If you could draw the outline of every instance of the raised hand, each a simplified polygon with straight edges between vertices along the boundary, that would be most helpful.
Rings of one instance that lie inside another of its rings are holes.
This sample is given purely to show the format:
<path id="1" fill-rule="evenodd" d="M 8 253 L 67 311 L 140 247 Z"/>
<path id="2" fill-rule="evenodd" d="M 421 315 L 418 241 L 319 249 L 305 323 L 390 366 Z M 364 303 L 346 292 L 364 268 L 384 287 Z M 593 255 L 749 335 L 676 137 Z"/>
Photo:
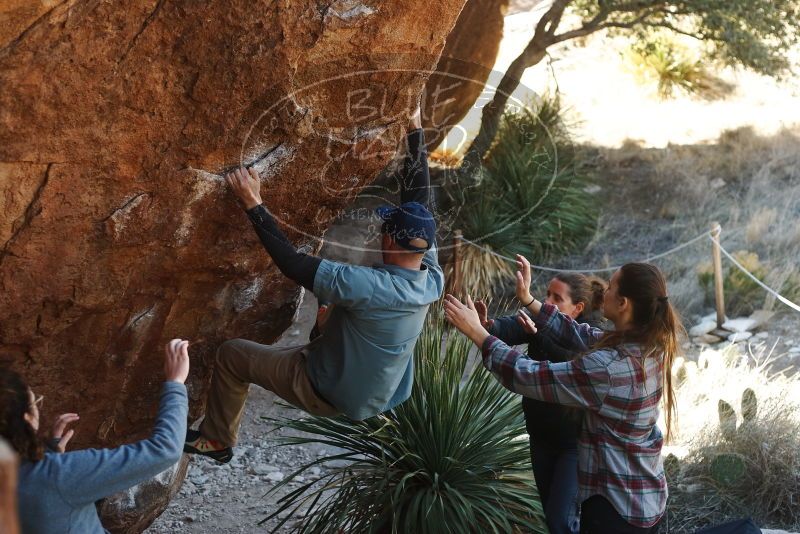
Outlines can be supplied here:
<path id="1" fill-rule="evenodd" d="M 481 324 L 479 316 L 474 303 L 468 295 L 466 299 L 466 304 L 461 302 L 451 294 L 447 294 L 445 298 L 444 305 L 445 316 L 447 320 L 461 332 L 471 339 L 475 343 L 480 346 L 486 338 L 490 335 Z"/>
<path id="2" fill-rule="evenodd" d="M 56 419 L 52 430 L 51 437 L 53 445 L 57 452 L 64 453 L 68 443 L 74 435 L 74 430 L 72 429 L 67 430 L 67 426 L 79 420 L 78 414 L 74 413 L 66 413 L 58 416 Z"/>
<path id="3" fill-rule="evenodd" d="M 520 254 L 516 256 L 517 261 L 516 284 L 516 297 L 523 306 L 529 303 L 533 300 L 530 292 L 531 278 L 531 269 L 530 264 L 526 258 Z"/>
<path id="4" fill-rule="evenodd" d="M 247 169 L 241 167 L 225 175 L 225 180 L 228 185 L 247 210 L 251 209 L 262 203 L 260 192 L 260 181 L 259 176 L 256 170 L 251 168 Z"/>
<path id="5" fill-rule="evenodd" d="M 537 333 L 537 328 L 534 322 L 523 310 L 519 310 L 517 316 L 517 321 L 523 328 L 527 333 L 532 335 Z"/>
<path id="6" fill-rule="evenodd" d="M 419 103 L 418 103 L 415 110 L 414 110 L 409 118 L 408 130 L 413 130 L 417 129 L 422 128 L 421 109 Z"/>
<path id="7" fill-rule="evenodd" d="M 477 300 L 474 304 L 479 316 L 481 324 L 484 328 L 489 329 L 493 324 L 493 320 L 488 319 L 488 308 L 485 302 L 481 300 Z"/>
<path id="8" fill-rule="evenodd" d="M 167 381 L 174 381 L 183 384 L 188 376 L 190 366 L 188 352 L 189 340 L 173 339 L 166 345 L 165 352 L 165 364 L 164 369 Z"/>

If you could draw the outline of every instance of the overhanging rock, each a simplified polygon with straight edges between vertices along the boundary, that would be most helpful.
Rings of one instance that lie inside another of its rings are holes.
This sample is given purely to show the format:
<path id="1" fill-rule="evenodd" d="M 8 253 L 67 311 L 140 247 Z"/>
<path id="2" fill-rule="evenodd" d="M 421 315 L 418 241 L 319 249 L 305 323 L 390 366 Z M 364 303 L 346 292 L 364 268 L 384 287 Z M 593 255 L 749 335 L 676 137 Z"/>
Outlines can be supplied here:
<path id="1" fill-rule="evenodd" d="M 317 248 L 317 239 L 336 214 L 389 162 L 403 136 L 406 120 L 462 8 L 463 0 L 424 2 L 274 0 L 160 0 L 121 2 L 83 0 L 0 2 L 0 300 L 0 359 L 10 360 L 48 400 L 45 417 L 72 410 L 82 416 L 73 445 L 111 447 L 146 436 L 152 426 L 162 376 L 163 345 L 174 336 L 191 339 L 192 372 L 188 383 L 192 416 L 201 412 L 214 352 L 220 341 L 237 336 L 269 343 L 290 323 L 299 291 L 274 268 L 221 178 L 225 171 L 243 163 L 262 170 L 262 195 L 295 244 Z M 158 515 L 142 509 L 140 517 Z"/>

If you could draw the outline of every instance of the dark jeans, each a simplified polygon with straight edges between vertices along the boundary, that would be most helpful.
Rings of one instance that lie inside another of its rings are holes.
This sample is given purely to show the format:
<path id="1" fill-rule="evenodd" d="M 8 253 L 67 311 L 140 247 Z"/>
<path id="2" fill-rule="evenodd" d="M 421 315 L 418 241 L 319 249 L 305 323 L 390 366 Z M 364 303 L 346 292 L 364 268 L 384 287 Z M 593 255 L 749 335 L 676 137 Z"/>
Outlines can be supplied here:
<path id="1" fill-rule="evenodd" d="M 635 527 L 623 519 L 610 502 L 605 498 L 599 495 L 595 495 L 581 503 L 580 534 L 657 534 L 659 530 L 659 525 L 658 523 L 652 527 L 646 528 Z"/>
<path id="2" fill-rule="evenodd" d="M 546 522 L 551 534 L 578 534 L 578 506 L 576 500 L 578 486 L 577 467 L 577 448 L 556 448 L 545 444 L 538 440 L 530 439 L 530 446 L 533 471 L 545 515 Z"/>

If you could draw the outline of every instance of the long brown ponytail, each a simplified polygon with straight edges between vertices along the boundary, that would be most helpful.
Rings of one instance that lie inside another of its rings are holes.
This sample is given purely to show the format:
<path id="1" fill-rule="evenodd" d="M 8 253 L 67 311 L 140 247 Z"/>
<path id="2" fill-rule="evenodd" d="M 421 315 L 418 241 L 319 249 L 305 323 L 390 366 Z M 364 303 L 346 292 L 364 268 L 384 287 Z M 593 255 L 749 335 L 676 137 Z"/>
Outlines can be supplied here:
<path id="1" fill-rule="evenodd" d="M 623 331 L 608 332 L 599 342 L 599 347 L 614 347 L 627 342 L 634 342 L 642 345 L 644 358 L 651 357 L 660 358 L 659 365 L 662 376 L 667 442 L 671 437 L 676 410 L 671 368 L 680 348 L 679 337 L 684 328 L 668 298 L 666 280 L 657 266 L 645 263 L 629 263 L 621 266 L 618 281 L 618 294 L 631 300 L 633 313 L 632 327 Z"/>

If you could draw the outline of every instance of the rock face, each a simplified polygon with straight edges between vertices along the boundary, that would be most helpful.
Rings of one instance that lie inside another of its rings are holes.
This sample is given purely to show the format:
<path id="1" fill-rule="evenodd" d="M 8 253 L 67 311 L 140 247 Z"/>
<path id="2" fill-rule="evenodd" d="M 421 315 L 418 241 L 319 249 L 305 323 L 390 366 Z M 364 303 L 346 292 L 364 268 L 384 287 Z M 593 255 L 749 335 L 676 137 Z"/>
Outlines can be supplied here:
<path id="1" fill-rule="evenodd" d="M 496 60 L 503 33 L 504 17 L 510 0 L 468 0 L 448 38 L 435 72 L 426 82 L 426 94 L 424 115 L 426 131 L 430 132 L 428 141 L 431 147 L 437 146 L 452 128 L 464 118 L 480 96 Z M 456 145 L 445 148 L 456 149 Z"/>
<path id="2" fill-rule="evenodd" d="M 188 471 L 189 455 L 184 455 L 181 461 L 171 468 L 152 479 L 103 500 L 98 507 L 98 511 L 103 519 L 104 527 L 112 532 L 131 532 L 136 533 L 144 531 L 161 513 L 164 507 L 177 493 Z"/>
<path id="3" fill-rule="evenodd" d="M 192 416 L 201 412 L 214 352 L 220 341 L 237 336 L 270 343 L 290 322 L 301 292 L 275 269 L 221 178 L 224 171 L 243 163 L 261 170 L 263 197 L 294 243 L 315 249 L 330 220 L 393 158 L 410 112 L 462 8 L 463 0 L 421 2 L 274 0 L 139 0 L 121 3 L 95 0 L 28 1 L 6 0 L 0 3 L 0 260 L 0 360 L 10 360 L 47 399 L 45 418 L 68 410 L 81 414 L 74 446 L 112 446 L 147 436 L 156 411 L 164 343 L 175 336 L 191 339 L 192 371 L 189 382 Z"/>

